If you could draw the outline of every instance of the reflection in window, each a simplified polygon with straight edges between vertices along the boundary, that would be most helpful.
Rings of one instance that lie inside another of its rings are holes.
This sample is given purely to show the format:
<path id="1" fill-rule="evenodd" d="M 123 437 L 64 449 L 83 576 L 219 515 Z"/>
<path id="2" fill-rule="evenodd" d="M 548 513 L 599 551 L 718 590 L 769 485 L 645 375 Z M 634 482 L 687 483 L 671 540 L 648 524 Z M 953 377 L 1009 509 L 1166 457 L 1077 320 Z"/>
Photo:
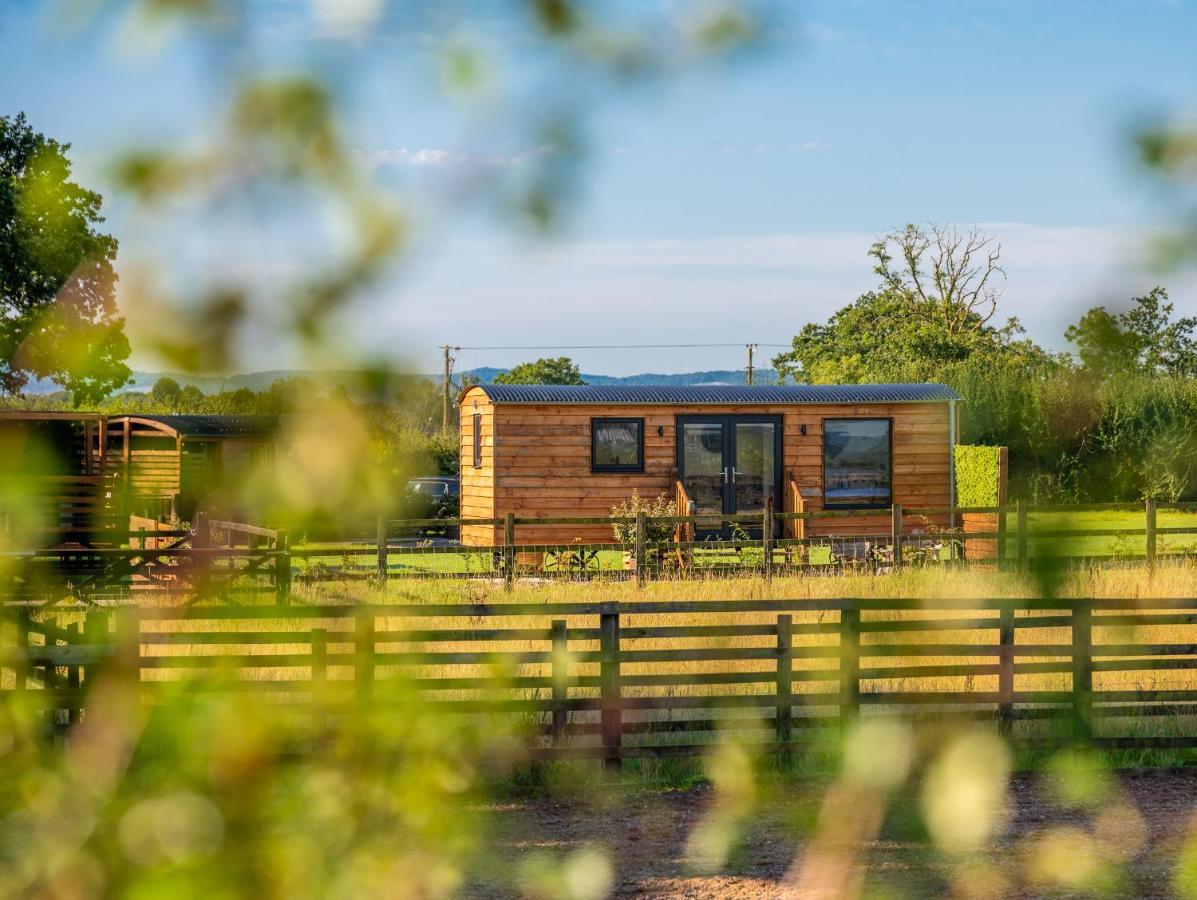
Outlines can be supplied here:
<path id="1" fill-rule="evenodd" d="M 597 472 L 606 471 L 643 471 L 643 434 L 644 420 L 640 418 L 596 418 L 591 421 L 592 451 L 592 470 Z"/>
<path id="2" fill-rule="evenodd" d="M 824 507 L 888 507 L 892 501 L 892 480 L 891 423 L 889 419 L 824 419 Z"/>

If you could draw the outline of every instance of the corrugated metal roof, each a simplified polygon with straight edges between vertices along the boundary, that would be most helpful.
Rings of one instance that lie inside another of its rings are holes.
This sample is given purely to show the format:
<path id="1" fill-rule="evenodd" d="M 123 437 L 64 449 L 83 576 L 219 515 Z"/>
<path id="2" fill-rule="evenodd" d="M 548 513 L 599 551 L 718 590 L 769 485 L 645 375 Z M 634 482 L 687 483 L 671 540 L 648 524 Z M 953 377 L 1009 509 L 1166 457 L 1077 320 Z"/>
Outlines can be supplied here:
<path id="1" fill-rule="evenodd" d="M 237 436 L 253 437 L 270 435 L 278 430 L 281 420 L 280 416 L 266 415 L 136 415 L 128 417 L 160 423 L 186 437 L 209 438 Z"/>
<path id="2" fill-rule="evenodd" d="M 569 403 L 588 404 L 639 404 L 684 405 L 749 404 L 774 405 L 809 403 L 889 403 L 946 401 L 962 399 L 953 390 L 942 384 L 767 385 L 689 386 L 555 385 L 512 385 L 486 384 L 480 386 L 494 403 L 555 404 Z"/>

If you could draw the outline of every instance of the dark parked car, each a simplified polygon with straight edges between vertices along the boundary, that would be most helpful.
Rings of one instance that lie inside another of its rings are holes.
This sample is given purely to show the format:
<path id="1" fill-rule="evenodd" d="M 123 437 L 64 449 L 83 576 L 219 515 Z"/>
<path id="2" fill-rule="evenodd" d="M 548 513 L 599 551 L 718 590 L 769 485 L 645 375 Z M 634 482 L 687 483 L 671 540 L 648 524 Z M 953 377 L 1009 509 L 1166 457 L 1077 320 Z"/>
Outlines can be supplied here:
<path id="1" fill-rule="evenodd" d="M 459 510 L 460 484 L 457 476 L 421 476 L 409 480 L 406 485 L 401 517 L 415 519 L 448 519 L 457 517 Z M 421 533 L 456 537 L 458 529 L 454 528 L 420 529 Z"/>

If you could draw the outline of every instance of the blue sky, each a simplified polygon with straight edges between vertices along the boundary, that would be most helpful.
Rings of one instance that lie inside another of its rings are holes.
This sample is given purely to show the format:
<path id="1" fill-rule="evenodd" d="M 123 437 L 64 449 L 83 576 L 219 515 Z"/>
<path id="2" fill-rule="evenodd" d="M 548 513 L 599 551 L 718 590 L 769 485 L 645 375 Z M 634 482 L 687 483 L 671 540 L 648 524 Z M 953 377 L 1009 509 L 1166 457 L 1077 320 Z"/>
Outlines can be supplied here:
<path id="1" fill-rule="evenodd" d="M 105 188 L 106 161 L 132 142 L 199 143 L 215 132 L 227 88 L 239 72 L 302 62 L 330 75 L 344 101 L 350 141 L 381 183 L 403 193 L 424 231 L 415 260 L 361 299 L 341 322 L 343 345 L 429 365 L 437 344 L 555 346 L 610 343 L 783 343 L 807 321 L 822 319 L 874 283 L 866 253 L 873 235 L 910 220 L 980 225 L 1002 239 L 1009 276 L 1003 304 L 1043 343 L 1061 348 L 1063 327 L 1089 305 L 1117 302 L 1160 280 L 1183 313 L 1197 313 L 1192 275 L 1152 272 L 1139 265 L 1144 240 L 1170 213 L 1168 201 L 1134 166 L 1128 135 L 1152 114 L 1192 113 L 1197 102 L 1197 6 L 1190 0 L 960 0 L 956 2 L 813 2 L 783 5 L 770 23 L 766 50 L 753 59 L 619 94 L 598 83 L 578 89 L 589 105 L 583 186 L 564 230 L 545 244 L 517 238 L 481 205 L 445 208 L 444 189 L 456 173 L 491 159 L 512 166 L 529 150 L 520 114 L 555 99 L 560 69 L 519 59 L 521 23 L 501 1 L 427 6 L 432 12 L 386 12 L 377 37 L 336 40 L 303 0 L 250 0 L 252 29 L 234 45 L 223 35 L 181 35 L 157 47 L 112 15 L 79 30 L 64 29 L 42 3 L 6 0 L 0 16 L 0 112 L 26 111 L 38 129 L 73 143 L 80 173 Z M 262 280 L 298 265 L 317 236 L 294 225 L 266 236 L 143 217 L 109 189 L 111 225 L 122 242 L 122 267 L 147 260 L 206 274 L 228 272 Z M 454 106 L 435 88 L 436 34 L 515 50 L 516 63 L 494 56 L 517 114 L 497 125 L 494 109 Z M 572 354 L 591 372 L 669 371 L 741 365 L 743 353 L 733 347 L 680 351 L 579 351 Z M 256 342 L 243 367 L 269 368 L 293 363 L 288 350 Z M 509 364 L 531 354 L 520 351 L 462 351 L 461 365 Z M 685 3 L 643 4 L 654 14 L 685 14 Z M 128 311 L 135 336 L 143 310 Z"/>

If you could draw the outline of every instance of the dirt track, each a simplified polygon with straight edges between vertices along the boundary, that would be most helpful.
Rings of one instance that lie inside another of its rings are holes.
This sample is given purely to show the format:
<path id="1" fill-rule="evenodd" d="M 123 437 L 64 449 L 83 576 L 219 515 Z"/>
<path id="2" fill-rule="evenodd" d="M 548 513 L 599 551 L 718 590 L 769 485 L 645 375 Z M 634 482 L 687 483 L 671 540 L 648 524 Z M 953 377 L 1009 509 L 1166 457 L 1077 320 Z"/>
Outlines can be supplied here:
<path id="1" fill-rule="evenodd" d="M 570 802 L 547 800 L 518 801 L 494 806 L 492 847 L 513 864 L 505 875 L 468 886 L 468 896 L 507 896 L 519 859 L 535 852 L 558 856 L 590 845 L 606 848 L 614 862 L 614 895 L 622 897 L 703 897 L 758 898 L 800 896 L 786 881 L 804 849 L 801 837 L 817 814 L 821 787 L 785 787 L 794 793 L 760 803 L 727 865 L 717 874 L 697 874 L 685 841 L 712 805 L 714 790 L 704 786 L 682 791 L 648 792 Z M 1197 809 L 1197 771 L 1124 772 L 1117 777 L 1143 847 L 1117 868 L 1122 878 L 1111 890 L 1117 896 L 1172 897 L 1174 864 Z M 951 868 L 929 850 L 913 809 L 892 809 L 880 838 L 869 843 L 862 867 L 866 894 L 919 897 L 951 894 Z M 1006 882 L 987 880 L 993 896 L 1040 896 L 1045 890 L 1027 886 L 1023 873 L 1027 842 L 1051 826 L 1068 825 L 1093 830 L 1092 816 L 1055 807 L 1036 778 L 1020 774 L 1012 783 L 1008 829 L 983 857 L 989 872 L 1005 873 Z"/>

